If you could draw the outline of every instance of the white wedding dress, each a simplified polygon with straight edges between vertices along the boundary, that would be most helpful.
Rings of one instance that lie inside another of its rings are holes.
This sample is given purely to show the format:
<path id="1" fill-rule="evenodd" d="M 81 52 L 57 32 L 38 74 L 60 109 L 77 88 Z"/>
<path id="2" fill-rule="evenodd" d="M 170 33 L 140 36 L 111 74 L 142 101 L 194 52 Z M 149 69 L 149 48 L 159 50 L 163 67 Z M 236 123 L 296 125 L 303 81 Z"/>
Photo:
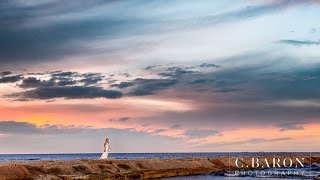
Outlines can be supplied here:
<path id="1" fill-rule="evenodd" d="M 109 143 L 105 143 L 104 146 L 104 151 L 100 158 L 101 159 L 107 159 L 108 157 L 108 155 L 111 150 Z"/>

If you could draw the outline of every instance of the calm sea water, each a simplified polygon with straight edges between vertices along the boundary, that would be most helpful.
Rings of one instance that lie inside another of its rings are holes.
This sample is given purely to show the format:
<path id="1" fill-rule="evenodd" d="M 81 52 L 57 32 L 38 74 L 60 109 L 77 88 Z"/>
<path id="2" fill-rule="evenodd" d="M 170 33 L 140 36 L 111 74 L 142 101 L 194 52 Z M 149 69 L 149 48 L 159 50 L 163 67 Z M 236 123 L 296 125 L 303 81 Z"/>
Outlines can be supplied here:
<path id="1" fill-rule="evenodd" d="M 311 152 L 296 152 L 292 153 L 288 152 L 230 152 L 232 153 L 226 152 L 217 152 L 213 153 L 110 153 L 109 156 L 110 159 L 135 159 L 158 158 L 185 158 L 202 157 L 206 158 L 207 157 L 214 157 L 233 156 L 237 156 L 241 157 L 246 156 L 264 156 L 287 155 L 298 154 L 305 155 L 316 154 L 320 154 L 315 152 L 309 153 Z M 79 153 L 77 154 L 0 154 L 0 161 L 24 160 L 60 160 L 81 159 L 97 159 L 102 155 L 99 153 Z"/>

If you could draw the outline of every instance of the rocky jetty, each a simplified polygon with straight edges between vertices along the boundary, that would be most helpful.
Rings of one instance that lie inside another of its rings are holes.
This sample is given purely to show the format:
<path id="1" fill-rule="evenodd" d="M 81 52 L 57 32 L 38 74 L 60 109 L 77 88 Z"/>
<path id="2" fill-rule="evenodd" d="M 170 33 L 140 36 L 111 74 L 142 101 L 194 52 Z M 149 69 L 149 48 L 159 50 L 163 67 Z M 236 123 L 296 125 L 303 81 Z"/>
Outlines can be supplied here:
<path id="1" fill-rule="evenodd" d="M 193 175 L 206 174 L 236 170 L 249 169 L 262 169 L 262 166 L 266 160 L 269 162 L 274 162 L 274 157 L 246 157 L 242 159 L 238 159 L 238 167 L 235 163 L 237 157 L 222 157 L 218 158 L 194 158 L 172 159 L 147 159 L 125 160 L 67 160 L 35 161 L 13 162 L 4 162 L 0 163 L 0 180 L 15 179 L 66 179 L 64 180 L 73 179 L 146 179 Z M 306 156 L 296 155 L 298 156 L 291 155 L 293 156 L 277 157 L 281 163 L 285 160 L 290 165 L 292 159 L 292 166 L 299 164 L 295 158 L 304 159 L 303 164 L 309 165 L 313 163 L 320 163 L 320 155 Z M 259 167 L 252 167 L 252 158 L 255 158 L 255 166 L 259 160 Z M 289 162 L 288 158 L 291 159 Z"/>

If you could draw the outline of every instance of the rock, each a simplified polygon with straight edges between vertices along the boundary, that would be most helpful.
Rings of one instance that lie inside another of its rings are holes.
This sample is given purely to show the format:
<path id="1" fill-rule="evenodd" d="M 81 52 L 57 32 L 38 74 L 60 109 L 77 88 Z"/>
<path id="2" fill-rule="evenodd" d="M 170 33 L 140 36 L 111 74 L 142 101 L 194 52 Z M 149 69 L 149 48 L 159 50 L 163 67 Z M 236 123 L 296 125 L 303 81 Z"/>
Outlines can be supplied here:
<path id="1" fill-rule="evenodd" d="M 251 169 L 262 169 L 262 167 L 257 168 L 247 167 L 252 164 L 251 157 L 246 157 L 239 161 L 244 165 L 241 169 L 234 164 L 237 157 L 221 157 L 219 158 L 193 158 L 171 159 L 147 159 L 125 160 L 66 160 L 44 161 L 30 161 L 10 163 L 0 163 L 0 180 L 19 179 L 33 179 L 44 180 L 55 179 L 59 180 L 62 179 L 66 180 L 71 179 L 141 179 L 159 178 L 203 174 L 207 174 L 219 172 L 221 173 L 232 170 Z M 299 156 L 289 156 L 293 159 L 298 158 L 305 158 L 305 164 L 320 163 L 320 156 Z M 265 158 L 271 162 L 273 157 L 252 157 L 257 158 L 261 163 Z M 287 157 L 276 157 L 283 161 Z"/>

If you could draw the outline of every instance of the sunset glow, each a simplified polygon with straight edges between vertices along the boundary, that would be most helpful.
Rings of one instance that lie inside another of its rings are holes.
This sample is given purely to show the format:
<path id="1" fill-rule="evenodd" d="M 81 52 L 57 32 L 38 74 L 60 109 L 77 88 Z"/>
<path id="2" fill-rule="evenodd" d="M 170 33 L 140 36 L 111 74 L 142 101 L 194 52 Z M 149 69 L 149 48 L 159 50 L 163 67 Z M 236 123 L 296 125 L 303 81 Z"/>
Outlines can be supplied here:
<path id="1" fill-rule="evenodd" d="M 13 0 L 0 3 L 0 66 L 0 153 L 22 153 L 99 152 L 104 139 L 107 135 L 114 144 L 113 152 L 179 152 L 190 151 L 194 152 L 251 151 L 320 151 L 320 49 L 319 37 L 320 1 L 314 0 L 302 1 L 274 0 L 266 1 L 261 0 L 213 1 L 208 0 L 183 2 L 177 0 L 161 2 L 153 1 L 147 2 L 138 0 L 128 1 L 73 1 L 62 3 L 58 0 L 38 1 Z M 23 150 L 16 150 L 23 143 L 31 146 Z M 54 143 L 62 149 L 51 148 Z"/>

